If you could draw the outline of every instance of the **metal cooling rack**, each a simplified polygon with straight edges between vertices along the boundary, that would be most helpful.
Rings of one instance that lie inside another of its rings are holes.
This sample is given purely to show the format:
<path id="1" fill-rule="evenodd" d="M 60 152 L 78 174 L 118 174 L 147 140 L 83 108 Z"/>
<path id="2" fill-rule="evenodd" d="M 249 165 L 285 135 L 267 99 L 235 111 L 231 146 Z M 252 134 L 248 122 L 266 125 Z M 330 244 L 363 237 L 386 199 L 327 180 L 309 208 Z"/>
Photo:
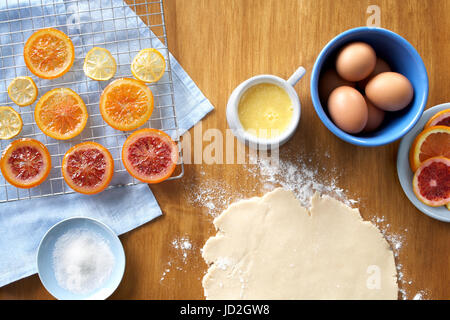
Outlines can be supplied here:
<path id="1" fill-rule="evenodd" d="M 130 66 L 133 57 L 143 48 L 157 48 L 166 59 L 166 73 L 156 84 L 149 85 L 154 95 L 155 103 L 153 114 L 144 127 L 160 128 L 173 137 L 178 144 L 180 159 L 175 173 L 168 179 L 178 179 L 184 175 L 178 126 L 175 109 L 172 76 L 167 40 L 162 1 L 140 0 L 24 0 L 5 0 L 0 3 L 0 105 L 12 106 L 22 116 L 23 126 L 21 133 L 11 140 L 0 140 L 2 152 L 12 140 L 27 137 L 37 139 L 46 145 L 51 155 L 52 169 L 48 178 L 39 186 L 29 189 L 20 189 L 11 185 L 0 175 L 0 203 L 5 202 L 65 194 L 75 192 L 66 185 L 61 172 L 62 159 L 66 151 L 74 145 L 84 141 L 95 141 L 107 147 L 114 158 L 115 172 L 109 188 L 142 183 L 128 174 L 121 160 L 121 148 L 129 133 L 118 131 L 108 126 L 102 119 L 98 105 L 101 92 L 112 80 L 123 77 L 132 77 Z M 87 125 L 80 135 L 67 141 L 55 140 L 43 134 L 37 126 L 34 119 L 34 107 L 39 98 L 48 91 L 60 87 L 69 87 L 80 95 L 88 108 L 89 118 Z M 23 58 L 23 46 L 30 35 L 40 28 L 52 27 L 63 31 L 71 38 L 75 48 L 75 61 L 70 71 L 62 77 L 51 80 L 41 79 L 35 76 L 26 68 Z M 111 81 L 94 81 L 85 76 L 82 67 L 87 52 L 94 46 L 107 48 L 116 59 L 117 72 Z M 17 76 L 31 76 L 38 87 L 39 92 L 36 102 L 26 107 L 19 107 L 10 100 L 7 93 L 7 86 Z"/>

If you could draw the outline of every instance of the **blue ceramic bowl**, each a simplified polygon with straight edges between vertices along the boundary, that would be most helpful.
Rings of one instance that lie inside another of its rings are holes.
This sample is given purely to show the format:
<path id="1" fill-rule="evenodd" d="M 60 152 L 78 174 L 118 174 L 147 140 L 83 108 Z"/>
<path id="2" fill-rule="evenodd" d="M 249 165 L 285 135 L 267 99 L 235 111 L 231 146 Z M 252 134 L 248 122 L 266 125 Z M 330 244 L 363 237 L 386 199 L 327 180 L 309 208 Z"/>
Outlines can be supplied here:
<path id="1" fill-rule="evenodd" d="M 109 227 L 95 219 L 83 217 L 75 217 L 61 221 L 48 230 L 42 239 L 38 249 L 37 260 L 38 275 L 45 288 L 56 298 L 62 300 L 98 300 L 105 299 L 111 295 L 116 289 L 120 283 L 124 273 L 125 265 L 125 256 L 122 244 L 116 234 Z M 93 231 L 103 238 L 109 246 L 115 258 L 115 263 L 111 275 L 100 288 L 87 294 L 75 294 L 61 287 L 56 280 L 53 264 L 53 254 L 56 241 L 61 236 L 71 229 L 81 229 Z"/>
<path id="2" fill-rule="evenodd" d="M 428 98 L 428 78 L 425 66 L 421 58 L 413 46 L 402 37 L 391 31 L 380 28 L 359 27 L 345 31 L 330 41 L 321 51 L 313 67 L 310 87 L 313 105 L 320 119 L 330 131 L 343 140 L 356 145 L 372 147 L 388 144 L 400 138 L 413 128 L 423 113 Z M 367 43 L 373 47 L 379 57 L 385 60 L 390 66 L 392 71 L 400 73 L 408 78 L 414 89 L 414 98 L 408 107 L 396 112 L 387 112 L 382 126 L 374 132 L 354 135 L 344 132 L 333 123 L 319 98 L 318 85 L 322 71 L 334 66 L 337 53 L 345 44 L 360 41 Z"/>

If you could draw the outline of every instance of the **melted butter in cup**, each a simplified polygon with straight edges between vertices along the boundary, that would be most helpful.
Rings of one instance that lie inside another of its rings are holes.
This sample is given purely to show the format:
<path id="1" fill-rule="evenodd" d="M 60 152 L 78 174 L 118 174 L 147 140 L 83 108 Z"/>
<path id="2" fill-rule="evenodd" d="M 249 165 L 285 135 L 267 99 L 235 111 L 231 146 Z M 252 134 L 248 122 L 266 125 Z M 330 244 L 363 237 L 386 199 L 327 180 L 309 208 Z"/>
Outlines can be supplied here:
<path id="1" fill-rule="evenodd" d="M 302 78 L 306 71 L 303 67 L 299 67 L 291 76 L 288 80 L 272 75 L 258 75 L 244 81 L 235 88 L 228 99 L 226 111 L 226 117 L 229 127 L 238 140 L 252 148 L 265 150 L 270 149 L 276 149 L 285 143 L 292 137 L 296 130 L 299 123 L 301 111 L 301 107 L 299 99 L 294 87 L 297 82 Z"/>
<path id="2" fill-rule="evenodd" d="M 285 132 L 291 123 L 294 112 L 292 100 L 284 89 L 275 84 L 269 83 L 259 83 L 247 89 L 243 94 L 239 102 L 238 109 L 238 116 L 242 126 L 245 131 L 259 138 L 272 139 L 278 137 Z"/>

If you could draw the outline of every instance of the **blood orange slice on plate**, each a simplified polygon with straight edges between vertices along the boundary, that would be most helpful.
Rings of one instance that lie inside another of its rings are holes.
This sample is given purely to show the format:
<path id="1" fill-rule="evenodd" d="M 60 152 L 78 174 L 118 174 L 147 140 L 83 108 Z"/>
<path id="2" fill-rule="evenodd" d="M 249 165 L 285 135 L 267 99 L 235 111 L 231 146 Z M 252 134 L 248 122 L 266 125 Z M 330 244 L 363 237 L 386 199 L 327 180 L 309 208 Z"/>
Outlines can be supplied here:
<path id="1" fill-rule="evenodd" d="M 176 144 L 169 135 L 159 130 L 146 128 L 137 131 L 128 137 L 124 144 L 122 151 L 122 160 L 126 169 L 132 176 L 141 181 L 147 183 L 157 183 L 165 180 L 171 176 L 176 167 L 178 159 L 178 148 Z"/>
<path id="2" fill-rule="evenodd" d="M 424 130 L 417 136 L 412 145 L 410 149 L 410 153 L 409 158 L 410 166 L 413 172 L 415 172 L 421 164 L 421 163 L 430 158 L 438 156 L 442 156 L 450 159 L 450 127 L 442 126 L 434 126 Z"/>
<path id="3" fill-rule="evenodd" d="M 425 128 L 428 128 L 434 126 L 446 126 L 450 127 L 450 109 L 446 109 L 437 113 L 432 117 L 430 119 L 425 126 Z"/>
<path id="4" fill-rule="evenodd" d="M 450 202 L 450 159 L 443 157 L 433 157 L 423 162 L 416 172 L 413 179 L 413 190 L 417 198 L 426 205 L 434 207 L 445 205 Z"/>
<path id="5" fill-rule="evenodd" d="M 143 125 L 150 117 L 153 111 L 154 104 L 152 91 L 148 88 L 146 84 L 141 81 L 129 78 L 123 78 L 111 82 L 103 91 L 100 98 L 100 111 L 105 122 L 115 129 L 123 131 L 128 131 L 133 130 Z"/>
<path id="6" fill-rule="evenodd" d="M 19 188 L 32 188 L 42 183 L 47 177 L 51 169 L 51 157 L 46 147 L 40 141 L 26 138 L 13 141 L 5 150 L 0 161 L 0 165 L 1 171 L 5 179 L 11 184 Z"/>
<path id="7" fill-rule="evenodd" d="M 94 142 L 84 142 L 74 146 L 67 151 L 63 159 L 62 168 L 62 173 L 65 180 L 69 187 L 80 193 L 87 194 L 95 194 L 104 190 L 109 184 L 112 178 L 114 171 L 114 164 L 113 159 L 110 153 L 106 148 L 99 144 Z"/>

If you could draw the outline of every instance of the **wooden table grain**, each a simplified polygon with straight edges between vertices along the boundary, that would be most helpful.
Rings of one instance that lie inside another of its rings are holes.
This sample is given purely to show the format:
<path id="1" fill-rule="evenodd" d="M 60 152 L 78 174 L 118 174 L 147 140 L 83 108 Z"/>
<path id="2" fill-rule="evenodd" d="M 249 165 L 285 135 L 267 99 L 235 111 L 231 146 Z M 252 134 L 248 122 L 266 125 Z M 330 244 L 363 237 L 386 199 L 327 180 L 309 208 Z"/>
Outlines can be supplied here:
<path id="1" fill-rule="evenodd" d="M 356 147 L 340 140 L 327 130 L 314 112 L 309 89 L 310 71 L 319 52 L 330 39 L 344 31 L 367 23 L 369 5 L 377 5 L 381 11 L 381 26 L 397 33 L 406 38 L 417 50 L 423 59 L 428 71 L 430 86 L 427 108 L 450 100 L 450 0 L 411 1 L 349 0 L 164 0 L 169 49 L 216 108 L 202 122 L 202 129 L 216 128 L 225 133 L 226 128 L 225 109 L 228 96 L 236 85 L 253 75 L 267 73 L 286 78 L 301 64 L 309 71 L 296 88 L 302 104 L 302 115 L 300 125 L 293 139 L 279 150 L 283 159 L 301 154 L 320 166 L 339 176 L 338 185 L 346 190 L 350 197 L 360 199 L 357 205 L 365 219 L 372 220 L 378 217 L 389 234 L 400 234 L 403 239 L 396 261 L 401 266 L 402 278 L 399 285 L 409 299 L 421 291 L 426 299 L 450 299 L 450 224 L 436 221 L 419 212 L 406 198 L 397 179 L 396 164 L 398 142 L 383 147 L 369 148 Z M 163 211 L 163 216 L 121 237 L 126 253 L 126 270 L 122 283 L 110 299 L 203 299 L 201 280 L 207 268 L 201 257 L 200 249 L 210 235 L 215 234 L 208 208 L 193 200 L 212 181 L 228 186 L 221 196 L 227 197 L 226 190 L 233 189 L 232 197 L 247 197 L 264 194 L 261 188 L 254 188 L 260 178 L 258 174 L 248 175 L 248 166 L 228 164 L 215 165 L 191 164 L 185 166 L 185 176 L 180 180 L 166 182 L 151 187 Z M 0 299 L 52 299 L 35 275 L 0 288 Z M 185 258 L 173 244 L 173 240 L 187 238 L 193 246 Z"/>

